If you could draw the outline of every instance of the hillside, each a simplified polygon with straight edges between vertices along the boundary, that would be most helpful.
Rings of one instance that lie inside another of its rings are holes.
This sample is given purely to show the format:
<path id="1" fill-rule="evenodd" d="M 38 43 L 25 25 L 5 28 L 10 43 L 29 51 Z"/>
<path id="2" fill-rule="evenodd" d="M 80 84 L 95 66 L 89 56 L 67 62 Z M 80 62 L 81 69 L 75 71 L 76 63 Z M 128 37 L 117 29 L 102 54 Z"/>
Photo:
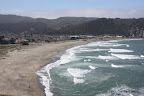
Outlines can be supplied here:
<path id="1" fill-rule="evenodd" d="M 0 23 L 16 23 L 25 21 L 26 22 L 30 22 L 34 21 L 34 19 L 30 17 L 19 16 L 15 15 L 1 15 L 0 13 Z"/>
<path id="2" fill-rule="evenodd" d="M 60 30 L 59 29 L 59 33 L 65 34 L 80 35 L 120 35 L 129 36 L 130 34 L 130 30 L 132 30 L 136 32 L 136 31 L 138 32 L 142 29 L 144 28 L 144 18 L 134 19 L 121 19 L 119 18 L 113 19 L 99 18 L 99 19 L 91 21 L 86 22 L 81 24 L 72 26 L 68 26 Z"/>
<path id="3" fill-rule="evenodd" d="M 36 19 L 30 17 L 26 17 L 13 15 L 0 15 L 0 33 L 15 33 L 19 34 L 23 33 L 28 34 L 38 34 L 57 35 L 118 35 L 129 36 L 133 34 L 136 36 L 136 34 L 138 34 L 142 35 L 142 33 L 144 26 L 144 18 L 135 19 L 133 18 L 126 19 L 114 18 L 116 19 L 108 18 L 95 18 L 77 17 L 62 17 L 55 19 L 36 18 Z M 137 36 L 138 38 L 138 35 Z"/>
<path id="4" fill-rule="evenodd" d="M 79 24 L 89 21 L 97 19 L 95 18 L 78 17 L 61 17 L 56 19 L 52 19 L 38 18 L 34 18 L 21 16 L 13 15 L 0 15 L 0 23 L 16 23 L 27 22 L 42 23 L 46 24 L 48 28 L 60 29 L 61 27 L 65 27 L 69 25 L 72 25 Z"/>

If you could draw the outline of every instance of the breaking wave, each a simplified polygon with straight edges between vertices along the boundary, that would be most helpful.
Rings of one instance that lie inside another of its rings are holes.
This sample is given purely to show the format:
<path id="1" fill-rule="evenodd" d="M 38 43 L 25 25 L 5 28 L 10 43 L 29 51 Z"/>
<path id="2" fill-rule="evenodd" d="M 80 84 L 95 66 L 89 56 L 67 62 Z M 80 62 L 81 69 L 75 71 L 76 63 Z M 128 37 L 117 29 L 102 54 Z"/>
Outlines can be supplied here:
<path id="1" fill-rule="evenodd" d="M 122 86 L 118 86 L 111 89 L 106 93 L 104 93 L 96 95 L 97 96 L 144 96 L 144 88 L 141 88 L 137 89 L 131 88 L 125 85 L 120 85 Z"/>

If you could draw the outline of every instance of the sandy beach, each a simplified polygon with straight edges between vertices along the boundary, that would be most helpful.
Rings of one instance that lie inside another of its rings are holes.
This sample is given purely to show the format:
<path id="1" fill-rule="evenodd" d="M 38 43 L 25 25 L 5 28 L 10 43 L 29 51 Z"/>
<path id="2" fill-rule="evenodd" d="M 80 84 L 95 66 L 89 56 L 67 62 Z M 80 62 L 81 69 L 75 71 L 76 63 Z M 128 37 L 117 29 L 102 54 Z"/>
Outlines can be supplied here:
<path id="1" fill-rule="evenodd" d="M 16 96 L 45 96 L 45 95 L 42 89 L 40 88 L 38 79 L 36 74 L 34 73 L 36 72 L 46 65 L 52 61 L 52 59 L 51 57 L 56 55 L 58 54 L 62 54 L 66 49 L 79 45 L 88 43 L 89 41 L 78 40 L 80 41 L 73 40 L 75 41 L 67 41 L 52 43 L 45 43 L 40 46 L 35 47 L 33 48 L 29 47 L 25 49 L 17 50 L 11 51 L 13 52 L 8 52 L 0 61 L 0 94 L 4 94 Z"/>
<path id="2" fill-rule="evenodd" d="M 35 47 L 32 47 L 30 46 L 26 48 L 19 50 L 15 50 L 11 52 L 8 52 L 0 61 L 0 94 L 3 94 L 15 96 L 45 96 L 43 89 L 41 89 L 37 75 L 35 73 L 49 63 L 52 62 L 52 58 L 50 58 L 59 54 L 63 54 L 65 50 L 78 45 L 86 44 L 93 41 L 99 41 L 99 39 L 97 40 L 82 40 L 66 41 L 47 43 L 42 43 L 41 46 L 39 45 Z M 107 39 L 102 39 L 105 40 L 109 40 L 109 38 Z"/>

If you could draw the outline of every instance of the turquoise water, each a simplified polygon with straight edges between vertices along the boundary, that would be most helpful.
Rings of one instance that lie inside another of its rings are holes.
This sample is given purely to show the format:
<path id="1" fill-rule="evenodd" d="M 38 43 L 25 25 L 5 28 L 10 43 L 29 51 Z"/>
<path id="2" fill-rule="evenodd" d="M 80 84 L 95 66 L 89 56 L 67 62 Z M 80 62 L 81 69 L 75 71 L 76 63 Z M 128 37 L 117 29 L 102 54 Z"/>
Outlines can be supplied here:
<path id="1" fill-rule="evenodd" d="M 140 39 L 134 40 L 116 40 L 108 41 L 94 42 L 89 44 L 76 47 L 66 50 L 65 54 L 62 55 L 60 59 L 44 68 L 43 70 L 47 72 L 48 74 L 49 75 L 44 75 L 48 78 L 43 78 L 43 80 L 48 81 L 50 81 L 43 84 L 44 85 L 48 84 L 47 88 L 45 89 L 46 93 L 47 96 L 101 96 L 144 96 L 144 40 Z"/>

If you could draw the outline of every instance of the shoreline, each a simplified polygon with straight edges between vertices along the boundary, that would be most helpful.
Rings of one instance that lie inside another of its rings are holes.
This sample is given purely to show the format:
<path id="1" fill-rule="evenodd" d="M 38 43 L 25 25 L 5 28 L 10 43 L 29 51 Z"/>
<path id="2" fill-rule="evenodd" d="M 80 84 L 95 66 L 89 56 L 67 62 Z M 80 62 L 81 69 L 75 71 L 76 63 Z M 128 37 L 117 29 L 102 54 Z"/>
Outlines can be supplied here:
<path id="1" fill-rule="evenodd" d="M 115 38 L 111 39 L 107 38 L 102 40 L 101 39 L 97 40 L 91 40 L 86 42 L 86 43 L 74 46 L 69 48 L 65 50 L 62 54 L 58 54 L 50 58 L 52 58 L 52 61 L 46 65 L 42 68 L 40 69 L 42 70 L 39 70 L 35 73 L 39 76 L 38 77 L 40 83 L 38 83 L 42 85 L 39 85 L 43 87 L 41 87 L 44 92 L 45 92 L 46 96 L 54 96 L 52 95 L 54 94 L 49 91 L 50 89 L 49 90 L 50 85 L 49 84 L 51 81 L 50 76 L 49 78 L 50 74 L 48 71 L 49 69 L 49 71 L 53 68 L 57 66 L 60 66 L 62 64 L 54 66 L 52 65 L 54 64 L 58 61 L 60 60 L 61 56 L 62 56 L 66 53 L 63 53 L 66 52 L 68 50 L 72 49 L 72 48 L 87 44 L 94 42 L 104 41 L 115 40 L 119 40 L 130 39 L 128 38 Z"/>
<path id="2" fill-rule="evenodd" d="M 1 76 L 0 81 L 0 94 L 3 94 L 15 96 L 45 96 L 45 95 L 43 91 L 40 87 L 39 82 L 35 73 L 36 72 L 51 62 L 52 62 L 52 58 L 51 57 L 55 56 L 58 54 L 62 54 L 65 50 L 75 46 L 85 44 L 91 42 L 91 40 L 86 41 L 80 40 L 75 40 L 73 41 L 64 41 L 48 43 L 45 43 L 40 46 L 39 46 L 32 48 L 28 48 L 19 50 L 15 50 L 11 52 L 9 52 L 4 56 L 3 57 L 5 58 L 0 60 L 0 66 L 1 64 L 0 71 Z"/>
<path id="3" fill-rule="evenodd" d="M 1 77 L 0 80 L 0 94 L 12 95 L 15 96 L 45 96 L 44 92 L 43 91 L 40 87 L 38 77 L 35 73 L 48 64 L 52 62 L 52 57 L 57 56 L 55 55 L 63 54 L 65 50 L 73 47 L 85 44 L 92 42 L 103 41 L 108 40 L 112 40 L 123 39 L 125 38 L 110 38 L 106 39 L 96 39 L 84 41 L 84 40 L 65 41 L 55 42 L 49 43 L 45 43 L 40 46 L 38 46 L 34 48 L 30 48 L 19 50 L 15 50 L 6 54 L 7 55 L 3 57 L 6 59 L 1 59 L 0 62 L 1 65 L 0 70 Z"/>

